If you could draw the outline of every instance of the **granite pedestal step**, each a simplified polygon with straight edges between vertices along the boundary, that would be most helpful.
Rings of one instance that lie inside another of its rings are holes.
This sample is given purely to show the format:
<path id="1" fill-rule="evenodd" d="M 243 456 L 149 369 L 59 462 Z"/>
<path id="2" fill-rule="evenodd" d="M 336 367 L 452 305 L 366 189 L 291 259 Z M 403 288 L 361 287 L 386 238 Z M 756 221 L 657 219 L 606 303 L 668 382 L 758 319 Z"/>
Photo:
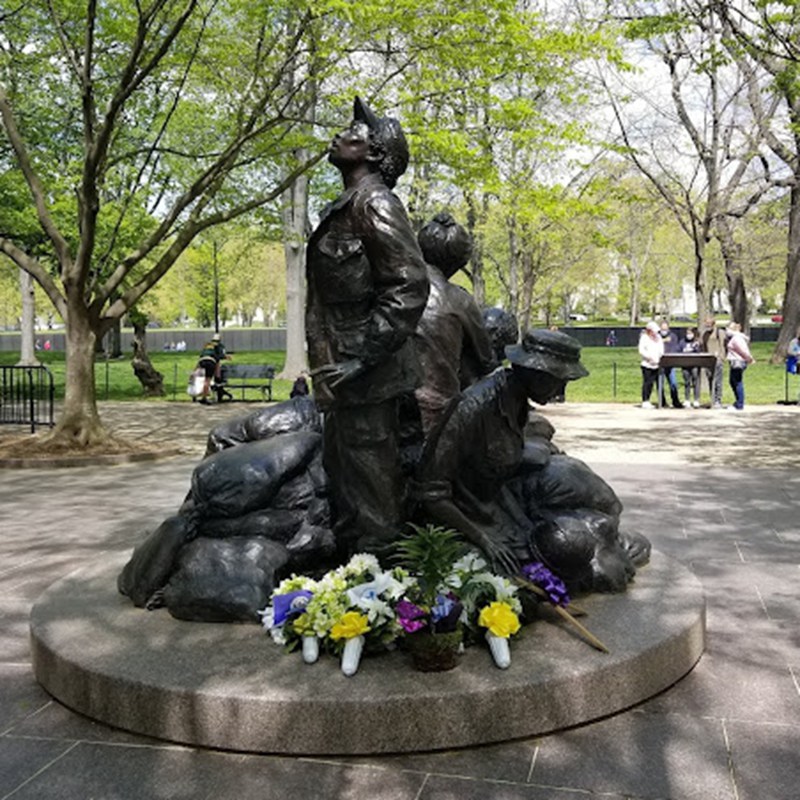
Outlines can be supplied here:
<path id="1" fill-rule="evenodd" d="M 443 673 L 417 673 L 403 651 L 364 658 L 355 677 L 344 677 L 335 658 L 324 655 L 315 665 L 304 665 L 299 654 L 287 655 L 257 626 L 176 622 L 164 609 L 148 612 L 135 608 L 116 591 L 116 578 L 129 553 L 105 558 L 58 581 L 39 597 L 30 616 L 35 677 L 52 696 L 73 710 L 116 727 L 174 742 L 229 750 L 300 754 L 358 754 L 421 751 L 489 743 L 551 732 L 619 712 L 666 689 L 692 669 L 704 650 L 705 602 L 699 581 L 677 562 L 655 551 L 650 565 L 641 569 L 627 594 L 583 597 L 584 624 L 611 649 L 608 655 L 593 649 L 556 618 L 530 624 L 512 644 L 512 665 L 504 672 L 495 667 L 486 648 L 469 647 L 455 670 Z"/>

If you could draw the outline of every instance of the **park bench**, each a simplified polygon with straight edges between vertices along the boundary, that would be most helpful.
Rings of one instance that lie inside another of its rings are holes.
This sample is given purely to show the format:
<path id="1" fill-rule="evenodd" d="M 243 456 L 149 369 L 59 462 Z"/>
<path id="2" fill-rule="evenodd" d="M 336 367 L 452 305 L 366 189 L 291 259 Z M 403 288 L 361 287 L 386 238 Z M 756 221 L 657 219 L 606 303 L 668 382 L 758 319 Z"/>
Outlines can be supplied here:
<path id="1" fill-rule="evenodd" d="M 216 392 L 218 402 L 222 402 L 226 399 L 231 400 L 236 399 L 230 390 L 241 390 L 241 400 L 245 401 L 245 394 L 248 389 L 256 389 L 260 391 L 264 400 L 272 401 L 272 384 L 276 369 L 270 365 L 236 364 L 223 363 L 221 370 L 221 379 L 213 383 L 211 389 Z"/>

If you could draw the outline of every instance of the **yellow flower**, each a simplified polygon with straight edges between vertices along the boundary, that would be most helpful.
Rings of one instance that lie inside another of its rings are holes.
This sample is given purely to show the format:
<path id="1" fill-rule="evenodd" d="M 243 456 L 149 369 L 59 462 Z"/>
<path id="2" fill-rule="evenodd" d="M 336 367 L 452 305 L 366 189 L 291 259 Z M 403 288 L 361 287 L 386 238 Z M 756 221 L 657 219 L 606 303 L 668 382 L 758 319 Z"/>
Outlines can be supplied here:
<path id="1" fill-rule="evenodd" d="M 352 611 L 345 613 L 331 628 L 331 638 L 335 641 L 342 639 L 350 639 L 364 634 L 370 630 L 367 615 Z"/>
<path id="2" fill-rule="evenodd" d="M 481 610 L 478 620 L 479 625 L 488 628 L 491 633 L 498 637 L 507 638 L 511 635 L 516 633 L 520 628 L 520 622 L 518 616 L 506 602 L 495 601 Z"/>

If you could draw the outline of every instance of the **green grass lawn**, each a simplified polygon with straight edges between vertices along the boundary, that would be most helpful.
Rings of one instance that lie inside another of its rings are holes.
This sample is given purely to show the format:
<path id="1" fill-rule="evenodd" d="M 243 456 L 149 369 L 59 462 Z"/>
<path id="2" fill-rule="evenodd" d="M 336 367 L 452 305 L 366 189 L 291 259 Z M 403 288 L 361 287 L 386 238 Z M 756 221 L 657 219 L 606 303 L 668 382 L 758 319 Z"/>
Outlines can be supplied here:
<path id="1" fill-rule="evenodd" d="M 198 354 L 193 352 L 172 352 L 154 351 L 149 354 L 154 367 L 163 374 L 166 398 L 143 398 L 141 385 L 133 373 L 130 357 L 113 360 L 98 359 L 95 364 L 95 378 L 98 400 L 145 400 L 149 402 L 160 402 L 169 401 L 192 402 L 186 391 L 189 375 L 196 366 Z M 237 352 L 233 357 L 235 363 L 246 364 L 273 365 L 278 372 L 283 366 L 285 355 L 284 351 L 255 351 L 251 352 Z M 54 377 L 56 399 L 62 399 L 64 394 L 65 353 L 51 353 L 40 352 L 36 355 L 50 370 Z M 288 400 L 292 381 L 277 380 L 273 380 L 273 400 Z M 0 365 L 14 365 L 18 359 L 18 353 L 2 352 L 0 356 Z M 247 399 L 260 400 L 260 393 L 252 389 L 246 393 Z"/>
<path id="2" fill-rule="evenodd" d="M 588 377 L 572 383 L 567 387 L 567 399 L 577 402 L 607 402 L 636 403 L 640 401 L 641 376 L 637 348 L 620 348 L 595 347 L 582 349 L 582 361 L 590 372 Z M 768 362 L 774 346 L 770 343 L 755 343 L 751 347 L 757 363 L 745 371 L 746 404 L 772 404 L 785 397 L 785 371 L 783 365 L 772 365 Z M 99 400 L 143 400 L 140 384 L 133 373 L 129 358 L 108 361 L 98 360 L 95 369 L 97 395 Z M 152 363 L 164 376 L 164 385 L 168 396 L 164 399 L 148 399 L 148 402 L 178 401 L 191 402 L 186 390 L 189 374 L 196 365 L 197 353 L 151 352 Z M 279 372 L 283 365 L 285 354 L 281 351 L 236 352 L 235 363 L 274 365 Z M 64 382 L 64 354 L 51 352 L 38 354 L 54 375 L 57 399 L 63 398 Z M 274 380 L 273 396 L 276 401 L 288 399 L 292 381 Z M 797 399 L 800 378 L 790 375 L 788 385 L 789 399 Z M 4 352 L 0 354 L 0 365 L 14 365 L 18 358 L 18 353 Z M 723 402 L 732 403 L 732 393 L 728 385 L 726 368 Z M 246 397 L 256 400 L 259 394 L 252 390 Z M 682 379 L 679 374 L 680 393 L 683 399 Z"/>

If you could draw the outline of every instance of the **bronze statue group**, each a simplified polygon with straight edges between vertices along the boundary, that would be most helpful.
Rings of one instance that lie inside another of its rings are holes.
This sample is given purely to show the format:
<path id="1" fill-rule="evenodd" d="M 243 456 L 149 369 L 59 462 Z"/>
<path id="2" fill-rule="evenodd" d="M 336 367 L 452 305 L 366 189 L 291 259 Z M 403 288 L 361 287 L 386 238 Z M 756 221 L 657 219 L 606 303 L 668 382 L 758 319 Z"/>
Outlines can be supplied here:
<path id="1" fill-rule="evenodd" d="M 139 545 L 118 579 L 119 589 L 141 607 L 166 606 L 178 619 L 255 621 L 281 577 L 295 571 L 319 572 L 363 551 L 388 561 L 408 522 L 432 523 L 457 530 L 500 572 L 511 576 L 531 560 L 542 561 L 577 591 L 622 591 L 650 554 L 647 539 L 619 531 L 621 504 L 612 489 L 585 464 L 560 452 L 552 442 L 553 426 L 530 407 L 563 394 L 566 383 L 586 375 L 577 341 L 560 331 L 530 330 L 520 338 L 513 316 L 496 308 L 481 312 L 469 293 L 448 280 L 470 260 L 471 239 L 449 214 L 439 214 L 415 235 L 402 203 L 392 190 L 409 163 L 409 150 L 399 121 L 379 116 L 356 97 L 352 124 L 331 141 L 329 160 L 342 173 L 343 191 L 325 210 L 307 245 L 307 344 L 314 396 L 300 395 L 212 429 L 206 456 L 194 471 L 191 490 L 182 507 Z"/>

